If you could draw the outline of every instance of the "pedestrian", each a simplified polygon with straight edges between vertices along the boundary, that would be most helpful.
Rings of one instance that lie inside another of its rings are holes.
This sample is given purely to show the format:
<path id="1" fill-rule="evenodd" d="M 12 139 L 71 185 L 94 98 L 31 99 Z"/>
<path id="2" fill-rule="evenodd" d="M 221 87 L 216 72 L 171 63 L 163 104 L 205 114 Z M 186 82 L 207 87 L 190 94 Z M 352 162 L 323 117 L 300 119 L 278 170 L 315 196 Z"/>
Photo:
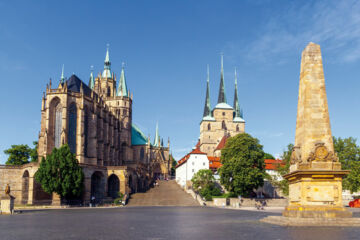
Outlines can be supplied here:
<path id="1" fill-rule="evenodd" d="M 91 207 L 94 207 L 95 205 L 95 198 L 94 194 L 91 198 Z"/>

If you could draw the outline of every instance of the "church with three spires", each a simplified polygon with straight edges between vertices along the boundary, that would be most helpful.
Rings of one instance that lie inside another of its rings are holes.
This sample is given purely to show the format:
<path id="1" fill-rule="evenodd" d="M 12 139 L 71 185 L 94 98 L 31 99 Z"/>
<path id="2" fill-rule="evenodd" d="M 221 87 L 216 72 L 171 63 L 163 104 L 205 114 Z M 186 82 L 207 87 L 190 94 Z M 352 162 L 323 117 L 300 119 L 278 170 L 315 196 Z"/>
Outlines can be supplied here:
<path id="1" fill-rule="evenodd" d="M 209 67 L 207 74 L 207 81 L 205 103 L 203 117 L 200 124 L 200 135 L 197 147 L 199 150 L 205 153 L 210 157 L 220 157 L 221 153 L 221 150 L 224 146 L 227 138 L 234 136 L 245 131 L 245 122 L 243 118 L 243 112 L 239 104 L 237 82 L 237 74 L 235 68 L 235 78 L 234 101 L 233 106 L 230 106 L 227 101 L 224 78 L 223 57 L 221 55 L 221 63 L 220 84 L 217 103 L 213 109 L 211 109 L 210 99 L 209 74 Z"/>
<path id="2" fill-rule="evenodd" d="M 18 204 L 43 204 L 47 202 L 54 203 L 61 201 L 58 195 L 47 195 L 35 180 L 34 176 L 39 167 L 39 163 L 51 153 L 54 148 L 58 148 L 65 144 L 69 146 L 70 150 L 76 157 L 84 173 L 84 191 L 79 201 L 86 204 L 94 197 L 97 201 L 110 200 L 117 197 L 119 192 L 129 194 L 140 191 L 146 191 L 154 179 L 161 178 L 167 178 L 170 173 L 171 166 L 169 152 L 170 140 L 165 147 L 163 141 L 160 137 L 157 124 L 154 141 L 150 140 L 132 121 L 132 113 L 133 95 L 129 90 L 126 82 L 124 64 L 122 67 L 119 82 L 111 68 L 109 50 L 107 48 L 104 64 L 104 69 L 95 77 L 92 70 L 88 85 L 74 74 L 67 80 L 64 76 L 64 67 L 62 72 L 60 80 L 56 85 L 50 80 L 43 95 L 41 110 L 41 124 L 38 142 L 38 151 L 39 161 L 19 166 L 5 167 L 0 169 L 0 184 L 5 183 L 2 178 L 11 179 L 11 188 Z"/>

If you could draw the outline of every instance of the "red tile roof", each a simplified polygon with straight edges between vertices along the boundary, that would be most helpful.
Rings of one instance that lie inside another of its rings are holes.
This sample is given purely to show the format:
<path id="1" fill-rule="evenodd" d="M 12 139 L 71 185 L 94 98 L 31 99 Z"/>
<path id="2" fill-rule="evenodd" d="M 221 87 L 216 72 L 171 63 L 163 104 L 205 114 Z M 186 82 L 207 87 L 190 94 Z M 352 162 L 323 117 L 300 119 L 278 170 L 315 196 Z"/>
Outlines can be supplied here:
<path id="1" fill-rule="evenodd" d="M 177 168 L 187 161 L 189 158 L 191 154 L 202 154 L 206 155 L 207 154 L 203 152 L 196 148 L 194 149 L 189 153 L 187 154 L 182 158 L 180 159 L 175 167 L 176 168 Z"/>
<path id="2" fill-rule="evenodd" d="M 217 170 L 218 169 L 222 166 L 221 162 L 220 157 L 218 157 L 208 156 L 209 162 L 209 168 L 213 170 Z"/>
<path id="3" fill-rule="evenodd" d="M 284 164 L 283 161 L 279 159 L 266 159 L 264 160 L 265 164 L 265 169 L 268 170 L 277 170 L 278 166 L 285 166 L 285 162 Z"/>
<path id="4" fill-rule="evenodd" d="M 216 150 L 220 150 L 224 148 L 227 140 L 229 137 L 226 135 L 225 134 L 217 146 L 215 150 L 216 152 Z"/>

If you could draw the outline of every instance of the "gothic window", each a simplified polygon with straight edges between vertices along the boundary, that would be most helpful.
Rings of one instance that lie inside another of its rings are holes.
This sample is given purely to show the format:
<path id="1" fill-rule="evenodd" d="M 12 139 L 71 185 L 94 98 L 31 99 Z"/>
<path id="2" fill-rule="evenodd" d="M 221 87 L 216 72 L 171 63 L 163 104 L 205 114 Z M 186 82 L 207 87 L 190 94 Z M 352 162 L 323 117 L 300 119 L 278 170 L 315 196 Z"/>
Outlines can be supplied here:
<path id="1" fill-rule="evenodd" d="M 109 97 L 111 95 L 111 91 L 109 86 L 107 89 L 107 96 Z"/>
<path id="2" fill-rule="evenodd" d="M 225 112 L 222 112 L 222 115 L 225 116 Z"/>
<path id="3" fill-rule="evenodd" d="M 236 126 L 236 130 L 238 133 L 239 129 L 239 125 Z"/>
<path id="4" fill-rule="evenodd" d="M 123 115 L 126 115 L 127 114 L 127 110 L 125 109 L 123 109 Z"/>
<path id="5" fill-rule="evenodd" d="M 222 129 L 226 130 L 226 126 L 225 121 L 222 121 Z"/>
<path id="6" fill-rule="evenodd" d="M 62 107 L 60 103 L 58 103 L 55 108 L 55 121 L 54 128 L 55 126 L 54 133 L 55 147 L 58 148 L 59 148 L 61 144 L 61 140 L 62 122 Z"/>
<path id="7" fill-rule="evenodd" d="M 127 146 L 126 142 L 123 142 L 121 145 L 121 160 L 124 161 L 126 160 L 126 144 Z"/>
<path id="8" fill-rule="evenodd" d="M 76 154 L 76 139 L 77 121 L 77 111 L 76 104 L 74 103 L 72 103 L 69 108 L 68 116 L 69 121 L 68 128 L 68 144 L 70 149 L 72 153 Z"/>
<path id="9" fill-rule="evenodd" d="M 140 153 L 140 160 L 143 160 L 144 158 L 144 148 L 141 148 Z"/>
<path id="10" fill-rule="evenodd" d="M 211 130 L 211 127 L 209 122 L 208 126 L 208 130 Z"/>
<path id="11" fill-rule="evenodd" d="M 88 137 L 89 121 L 88 119 L 89 117 L 88 109 L 86 107 L 84 111 L 85 112 L 84 121 L 84 154 L 87 158 L 88 154 L 86 153 L 88 153 L 87 149 L 88 145 Z"/>

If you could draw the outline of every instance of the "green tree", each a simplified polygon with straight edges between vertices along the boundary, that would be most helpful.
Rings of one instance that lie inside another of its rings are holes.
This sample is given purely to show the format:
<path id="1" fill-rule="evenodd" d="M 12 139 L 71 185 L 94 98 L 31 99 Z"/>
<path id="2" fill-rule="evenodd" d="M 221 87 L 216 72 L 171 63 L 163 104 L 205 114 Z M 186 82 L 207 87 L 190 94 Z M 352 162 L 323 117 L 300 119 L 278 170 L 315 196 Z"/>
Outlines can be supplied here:
<path id="1" fill-rule="evenodd" d="M 31 151 L 31 148 L 27 145 L 22 144 L 20 145 L 11 145 L 11 148 L 5 150 L 4 153 L 8 155 L 9 155 L 7 162 L 6 160 L 6 165 L 20 165 L 24 164 L 29 163 L 29 159 Z"/>
<path id="2" fill-rule="evenodd" d="M 70 198 L 79 197 L 83 190 L 83 184 L 84 176 L 83 172 L 76 159 L 74 154 L 72 154 L 68 145 L 66 144 L 59 148 L 60 149 L 55 148 L 51 151 L 53 152 L 46 157 L 41 160 L 40 166 L 38 170 L 35 175 L 36 181 L 40 183 L 44 191 L 50 194 L 55 193 L 59 194 L 63 198 Z"/>
<path id="3" fill-rule="evenodd" d="M 37 162 L 38 160 L 38 141 L 34 141 L 33 143 L 34 147 L 35 148 L 31 149 L 30 154 L 31 162 Z"/>
<path id="4" fill-rule="evenodd" d="M 275 158 L 272 154 L 266 153 L 264 155 L 264 159 L 275 159 Z"/>
<path id="5" fill-rule="evenodd" d="M 212 196 L 217 196 L 221 195 L 221 190 L 216 187 L 215 183 L 215 179 L 211 170 L 207 169 L 202 169 L 195 173 L 192 179 L 191 180 L 193 185 L 192 185 L 195 192 L 200 193 L 201 196 L 205 198 L 205 200 L 210 201 L 212 200 Z"/>
<path id="6" fill-rule="evenodd" d="M 29 163 L 29 158 L 31 158 L 31 162 L 36 162 L 38 157 L 37 152 L 37 146 L 38 142 L 34 140 L 33 145 L 34 143 L 34 148 L 30 148 L 29 146 L 25 144 L 17 145 L 11 145 L 11 148 L 5 150 L 4 153 L 8 155 L 9 155 L 6 165 L 20 165 L 24 164 Z"/>
<path id="7" fill-rule="evenodd" d="M 342 165 L 342 169 L 346 170 L 350 170 L 350 172 L 343 180 L 343 188 L 348 190 L 352 193 L 360 190 L 360 147 L 356 143 L 356 139 L 352 137 L 344 138 L 345 139 L 333 137 L 334 149 Z"/>
<path id="8" fill-rule="evenodd" d="M 265 170 L 263 146 L 259 144 L 259 140 L 246 133 L 242 133 L 228 139 L 225 146 L 221 152 L 221 158 L 222 166 L 219 171 L 221 183 L 223 184 L 228 191 L 237 195 L 248 196 L 256 189 L 264 184 L 264 179 L 266 175 Z"/>
<path id="9" fill-rule="evenodd" d="M 290 163 L 290 159 L 292 151 L 294 145 L 292 144 L 288 144 L 286 150 L 284 150 L 282 155 L 281 158 L 283 164 L 282 165 L 278 164 L 277 166 L 277 170 L 280 176 L 282 176 L 288 173 L 289 173 Z M 284 195 L 288 195 L 289 193 L 289 188 L 288 181 L 285 179 L 283 179 L 279 180 L 279 179 L 275 177 L 271 177 L 270 180 L 272 184 L 280 189 Z"/>
<path id="10" fill-rule="evenodd" d="M 176 169 L 175 168 L 177 164 L 177 162 L 173 157 L 171 153 L 170 155 L 169 158 L 170 156 L 170 161 L 172 165 L 171 170 L 171 175 L 174 176 L 175 176 Z"/>

